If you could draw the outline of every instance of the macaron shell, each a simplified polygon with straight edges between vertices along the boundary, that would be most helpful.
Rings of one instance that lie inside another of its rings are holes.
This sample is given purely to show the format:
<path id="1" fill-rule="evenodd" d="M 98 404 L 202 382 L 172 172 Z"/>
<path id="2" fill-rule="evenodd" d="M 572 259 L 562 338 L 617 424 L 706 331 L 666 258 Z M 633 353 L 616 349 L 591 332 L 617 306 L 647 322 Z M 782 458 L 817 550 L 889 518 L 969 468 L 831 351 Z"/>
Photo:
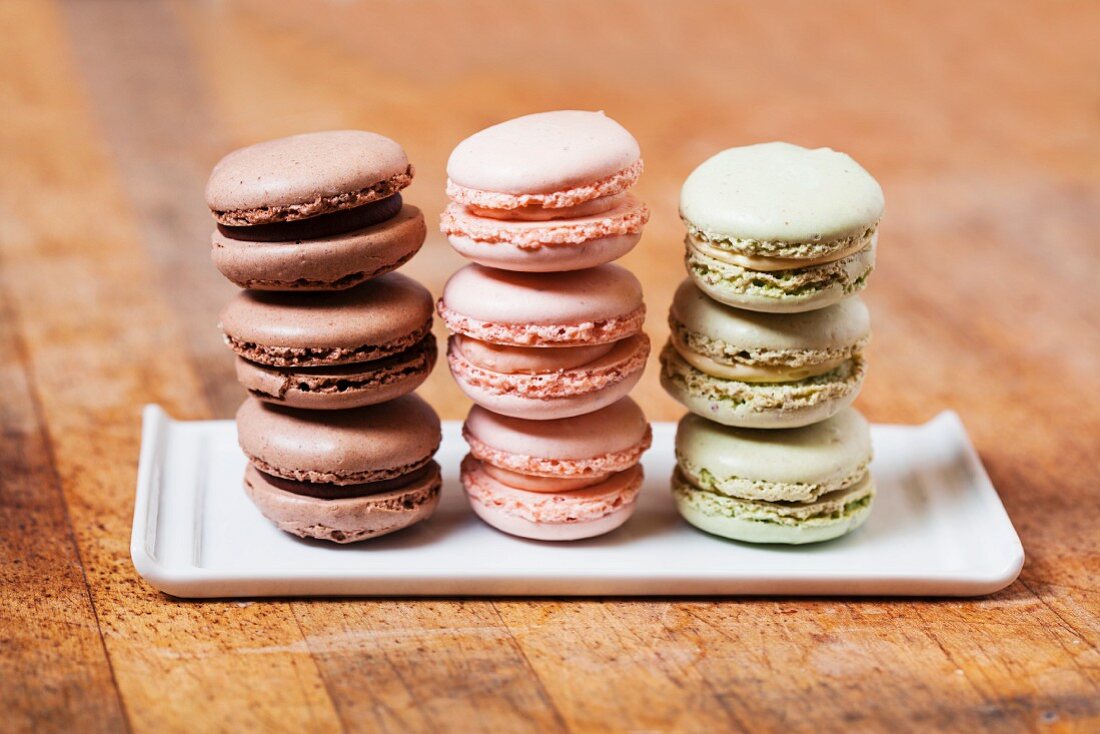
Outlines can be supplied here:
<path id="1" fill-rule="evenodd" d="M 825 351 L 846 349 L 866 341 L 870 336 L 870 318 L 868 309 L 857 296 L 828 307 L 798 314 L 777 314 L 748 311 L 732 308 L 717 302 L 703 293 L 691 279 L 685 279 L 676 290 L 670 310 L 670 323 L 724 346 L 731 354 L 743 351 L 781 352 L 800 351 Z"/>
<path id="2" fill-rule="evenodd" d="M 367 131 L 343 130 L 308 133 L 263 142 L 230 152 L 215 165 L 206 187 L 206 201 L 219 223 L 238 226 L 302 219 L 371 202 L 391 195 L 411 183 L 412 168 L 402 147 L 387 137 Z"/>
<path id="3" fill-rule="evenodd" d="M 572 475 L 572 465 L 588 462 L 597 462 L 588 466 L 586 473 L 604 473 L 623 469 L 637 461 L 642 451 L 649 446 L 651 438 L 650 426 L 638 404 L 630 398 L 624 398 L 600 410 L 574 417 L 550 421 L 533 421 L 501 415 L 476 405 L 471 408 L 464 425 L 464 436 L 478 445 L 471 452 L 478 458 L 510 470 L 553 476 L 557 474 Z M 520 458 L 522 464 L 504 460 L 510 457 Z M 605 457 L 617 457 L 608 463 Z M 627 462 L 620 466 L 619 461 Z"/>
<path id="4" fill-rule="evenodd" d="M 479 516 L 491 525 L 510 533 L 538 539 L 575 539 L 600 534 L 621 525 L 632 511 L 644 477 L 641 467 L 637 465 L 613 475 L 603 482 L 581 489 L 558 493 L 530 492 L 509 487 L 487 474 L 471 455 L 462 462 L 461 477 L 472 507 Z M 622 519 L 616 522 L 605 521 L 609 516 Z M 621 510 L 629 509 L 624 518 Z M 518 528 L 528 532 L 514 532 Z"/>
<path id="5" fill-rule="evenodd" d="M 430 329 L 432 316 L 432 296 L 426 288 L 406 276 L 391 272 L 351 289 L 327 293 L 292 293 L 243 290 L 222 310 L 221 323 L 228 344 L 241 356 L 253 362 L 275 366 L 319 366 L 367 361 L 395 354 L 419 342 Z"/>
<path id="6" fill-rule="evenodd" d="M 358 484 L 389 479 L 406 474 L 426 464 L 438 449 L 441 439 L 441 426 L 437 413 L 424 401 L 412 393 L 381 404 L 347 410 L 331 411 L 303 411 L 267 404 L 250 396 L 237 412 L 238 440 L 243 451 L 260 470 L 278 477 L 298 481 L 337 484 Z"/>
<path id="7" fill-rule="evenodd" d="M 840 505 L 836 511 L 823 511 L 819 516 L 802 519 L 784 517 L 766 504 L 738 501 L 698 489 L 685 480 L 682 475 L 675 473 L 672 480 L 673 494 L 677 509 L 685 521 L 701 530 L 721 537 L 744 542 L 770 544 L 802 544 L 822 542 L 840 537 L 853 531 L 862 525 L 870 515 L 875 494 L 874 482 L 869 478 L 858 487 L 835 493 L 843 499 L 851 499 L 847 506 L 840 501 L 824 499 L 822 504 Z"/>
<path id="8" fill-rule="evenodd" d="M 388 534 L 408 527 L 429 517 L 438 505 L 441 487 L 440 465 L 433 461 L 427 474 L 407 486 L 380 493 L 330 500 L 295 494 L 276 487 L 251 464 L 246 470 L 244 484 L 246 492 L 261 513 L 281 530 L 305 538 L 313 538 L 339 543 L 351 543 Z"/>
<path id="9" fill-rule="evenodd" d="M 616 350 L 586 367 L 539 375 L 532 375 L 495 373 L 473 366 L 458 353 L 449 349 L 448 360 L 452 375 L 462 391 L 476 403 L 498 414 L 534 420 L 547 420 L 576 416 L 602 408 L 625 396 L 641 377 L 649 350 L 648 338 L 641 334 L 618 343 Z"/>
<path id="10" fill-rule="evenodd" d="M 781 499 L 804 501 L 851 485 L 865 474 L 872 458 L 872 448 L 869 424 L 858 411 L 848 408 L 823 421 L 799 428 L 783 430 L 757 430 L 724 426 L 691 414 L 684 416 L 678 424 L 676 435 L 676 453 L 679 466 L 689 480 L 701 488 L 739 496 L 738 485 L 757 486 L 762 490 L 769 485 L 805 488 L 805 497 L 785 496 Z"/>
<path id="11" fill-rule="evenodd" d="M 863 235 L 878 223 L 884 208 L 883 192 L 875 179 L 847 155 L 826 148 L 808 149 L 786 143 L 776 142 L 733 148 L 720 152 L 697 167 L 686 179 L 681 191 L 680 212 L 690 229 L 711 240 L 732 239 L 754 241 L 745 245 L 747 250 L 793 257 L 811 257 L 841 246 L 846 239 Z"/>
<path id="12" fill-rule="evenodd" d="M 474 264 L 460 269 L 447 281 L 438 309 L 449 330 L 493 343 L 526 346 L 593 344 L 616 341 L 639 332 L 644 321 L 645 310 L 640 283 L 630 272 L 619 266 L 610 264 L 588 269 L 561 273 L 522 273 L 493 269 Z"/>
<path id="13" fill-rule="evenodd" d="M 734 307 L 755 311 L 778 313 L 793 313 L 810 311 L 830 306 L 863 290 L 874 267 L 876 247 L 872 246 L 836 261 L 795 270 L 764 272 L 749 269 L 712 258 L 690 249 L 685 253 L 685 265 L 689 275 L 699 288 L 711 298 Z"/>
<path id="14" fill-rule="evenodd" d="M 824 420 L 850 405 L 857 397 L 865 376 L 866 369 L 863 357 L 855 356 L 836 371 L 794 382 L 776 383 L 751 383 L 712 377 L 692 367 L 668 343 L 661 353 L 660 383 L 671 396 L 695 414 L 724 425 L 751 428 L 795 428 Z"/>
<path id="15" fill-rule="evenodd" d="M 605 535 L 619 528 L 629 520 L 636 508 L 635 504 L 624 506 L 598 519 L 572 523 L 536 523 L 507 513 L 499 508 L 472 501 L 471 508 L 480 519 L 490 526 L 500 531 L 517 537 L 540 541 L 563 542 L 581 540 Z"/>
<path id="16" fill-rule="evenodd" d="M 216 229 L 212 237 L 212 258 L 219 271 L 239 287 L 257 290 L 339 290 L 349 288 L 393 270 L 411 259 L 419 250 L 426 238 L 427 230 L 422 212 L 417 207 L 406 204 L 394 218 L 373 226 L 324 238 L 284 242 L 257 242 L 232 239 Z"/>
<path id="17" fill-rule="evenodd" d="M 421 385 L 430 373 L 437 360 L 438 351 L 434 336 L 429 333 L 422 341 L 407 350 L 383 359 L 363 363 L 317 368 L 277 368 L 256 364 L 238 357 L 236 361 L 236 373 L 238 380 L 252 396 L 269 403 L 308 410 L 339 410 L 377 404 L 408 394 Z"/>
<path id="18" fill-rule="evenodd" d="M 530 194 L 546 194 L 579 187 L 608 178 L 636 164 L 640 158 L 640 148 L 632 135 L 618 123 L 600 112 L 563 110 L 526 115 L 483 129 L 458 144 L 449 157 L 446 170 L 449 180 L 461 188 L 515 195 Z"/>

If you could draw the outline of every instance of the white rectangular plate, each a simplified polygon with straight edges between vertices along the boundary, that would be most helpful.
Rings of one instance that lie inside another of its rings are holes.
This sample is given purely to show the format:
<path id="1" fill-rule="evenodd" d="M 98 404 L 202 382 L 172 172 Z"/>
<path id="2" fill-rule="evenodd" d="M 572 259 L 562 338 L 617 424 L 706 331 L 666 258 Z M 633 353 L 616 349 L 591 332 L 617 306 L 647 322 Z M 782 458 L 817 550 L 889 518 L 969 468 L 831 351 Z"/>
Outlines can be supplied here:
<path id="1" fill-rule="evenodd" d="M 466 450 L 458 421 L 445 421 L 443 443 L 437 458 L 443 468 L 443 497 L 432 519 L 397 534 L 347 546 L 298 539 L 273 528 L 252 505 L 240 486 L 246 461 L 237 444 L 233 421 L 174 422 L 159 406 L 146 406 L 130 553 L 137 571 L 156 588 L 178 597 L 229 597 L 343 595 L 386 596 L 699 595 L 984 595 L 1014 581 L 1024 563 L 1021 543 L 956 414 L 947 411 L 923 426 L 873 426 L 875 457 L 872 469 L 879 491 L 870 519 L 848 537 L 810 547 L 753 546 L 706 535 L 683 522 L 676 513 L 667 484 L 673 467 L 674 423 L 654 423 L 654 446 L 644 457 L 646 480 L 634 517 L 622 528 L 601 538 L 562 544 L 523 540 L 493 530 L 471 514 L 458 478 L 458 465 Z"/>

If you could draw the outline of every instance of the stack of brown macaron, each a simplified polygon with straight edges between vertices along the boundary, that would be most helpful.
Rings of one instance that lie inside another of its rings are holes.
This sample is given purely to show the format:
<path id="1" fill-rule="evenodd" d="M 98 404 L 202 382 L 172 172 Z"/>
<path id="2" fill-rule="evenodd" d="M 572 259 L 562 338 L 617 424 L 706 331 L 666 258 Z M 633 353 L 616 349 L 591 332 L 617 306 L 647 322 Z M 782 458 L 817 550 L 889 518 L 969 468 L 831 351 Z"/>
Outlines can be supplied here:
<path id="1" fill-rule="evenodd" d="M 689 277 L 678 288 L 670 312 L 671 337 L 661 354 L 661 382 L 668 392 L 692 412 L 678 426 L 673 495 L 685 520 L 710 533 L 747 542 L 796 544 L 833 539 L 856 529 L 868 516 L 876 489 L 869 473 L 871 446 L 868 423 L 850 405 L 861 389 L 867 367 L 863 354 L 870 337 L 869 313 L 859 297 L 873 266 L 884 195 L 876 181 L 849 156 L 826 148 L 810 150 L 781 142 L 726 149 L 693 170 L 681 190 L 680 213 L 686 226 L 685 261 Z"/>
<path id="2" fill-rule="evenodd" d="M 560 111 L 523 116 L 480 131 L 457 145 L 447 164 L 447 192 L 452 201 L 441 217 L 441 229 L 458 252 L 474 262 L 452 275 L 436 307 L 450 332 L 447 357 L 452 374 L 465 394 L 475 402 L 463 430 L 471 449 L 460 474 L 473 510 L 488 524 L 512 535 L 541 540 L 571 540 L 603 534 L 621 526 L 632 514 L 643 479 L 639 459 L 650 443 L 650 428 L 638 406 L 626 396 L 641 376 L 650 347 L 642 328 L 645 312 L 640 284 L 628 270 L 610 263 L 634 247 L 648 218 L 648 209 L 628 192 L 643 169 L 637 142 L 623 127 L 600 112 Z"/>
<path id="3" fill-rule="evenodd" d="M 237 413 L 239 443 L 250 461 L 243 484 L 258 509 L 279 528 L 298 536 L 348 543 L 403 529 L 429 516 L 437 505 L 441 486 L 439 466 L 432 460 L 441 440 L 440 422 L 433 409 L 413 393 L 437 362 L 437 347 L 432 332 L 432 296 L 422 285 L 393 271 L 411 258 L 423 244 L 427 230 L 421 210 L 402 201 L 401 192 L 412 180 L 413 170 L 401 145 L 381 135 L 358 130 L 302 134 L 257 144 L 229 153 L 212 170 L 205 197 L 218 225 L 211 240 L 213 262 L 226 277 L 244 289 L 222 310 L 221 325 L 226 343 L 237 354 L 237 377 L 250 394 Z"/>

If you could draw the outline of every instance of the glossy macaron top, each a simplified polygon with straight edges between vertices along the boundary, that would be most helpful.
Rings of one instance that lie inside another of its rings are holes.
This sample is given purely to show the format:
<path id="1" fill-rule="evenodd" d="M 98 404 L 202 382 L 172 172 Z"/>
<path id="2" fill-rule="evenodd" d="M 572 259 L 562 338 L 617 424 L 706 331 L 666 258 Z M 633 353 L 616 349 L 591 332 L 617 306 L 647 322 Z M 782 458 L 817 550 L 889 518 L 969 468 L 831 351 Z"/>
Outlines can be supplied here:
<path id="1" fill-rule="evenodd" d="M 464 433 L 494 451 L 515 455 L 524 455 L 542 459 L 573 460 L 593 459 L 604 455 L 630 451 L 644 442 L 649 434 L 649 425 L 637 404 L 629 398 L 623 398 L 606 407 L 584 415 L 553 420 L 533 421 L 499 415 L 476 405 L 472 407 L 464 426 Z"/>
<path id="2" fill-rule="evenodd" d="M 827 148 L 809 149 L 781 142 L 774 142 L 727 149 L 706 160 L 689 175 L 681 190 L 680 213 L 692 233 L 707 240 L 740 244 L 750 251 L 796 257 L 822 254 L 816 250 L 784 251 L 782 245 L 791 243 L 816 245 L 823 250 L 832 242 L 842 247 L 849 239 L 863 237 L 881 218 L 884 205 L 883 192 L 874 178 L 848 155 Z"/>
<path id="3" fill-rule="evenodd" d="M 627 130 L 602 112 L 562 110 L 526 115 L 487 128 L 458 143 L 447 162 L 448 194 L 460 202 L 493 206 L 491 201 L 477 201 L 476 192 L 500 193 L 509 195 L 546 194 L 584 187 L 639 166 L 640 150 L 637 142 Z M 568 203 L 574 205 L 584 200 L 612 194 L 618 191 L 604 190 Z M 615 188 L 623 191 L 637 178 L 635 174 L 626 184 Z"/>
<path id="4" fill-rule="evenodd" d="M 216 164 L 206 185 L 206 201 L 218 222 L 228 225 L 251 225 L 302 219 L 365 204 L 391 195 L 408 185 L 412 177 L 412 168 L 402 147 L 387 137 L 367 131 L 343 130 L 300 134 L 259 143 L 229 153 Z"/>
<path id="5" fill-rule="evenodd" d="M 578 325 L 597 323 L 627 318 L 644 308 L 641 285 L 634 275 L 620 266 L 608 264 L 584 270 L 556 273 L 529 273 L 499 270 L 473 264 L 457 270 L 446 283 L 440 308 L 451 330 L 479 338 L 484 335 L 463 329 L 460 320 L 470 320 L 504 327 Z M 640 329 L 640 322 L 628 332 L 615 335 L 614 339 L 624 338 Z"/>
<path id="6" fill-rule="evenodd" d="M 409 346 L 423 336 L 432 318 L 432 296 L 424 286 L 399 273 L 391 272 L 349 290 L 321 293 L 295 293 L 244 290 L 228 303 L 221 315 L 221 326 L 227 337 L 238 342 L 273 347 L 305 349 L 356 349 L 362 347 L 383 348 L 388 345 Z"/>
<path id="7" fill-rule="evenodd" d="M 438 448 L 441 438 L 440 420 L 434 410 L 418 396 L 409 394 L 381 404 L 347 410 L 322 412 L 295 410 L 267 404 L 253 398 L 246 399 L 237 412 L 238 439 L 242 449 L 262 471 L 293 480 L 311 482 L 359 483 L 389 479 L 408 473 L 426 464 Z"/>
<path id="8" fill-rule="evenodd" d="M 776 314 L 750 311 L 728 307 L 704 295 L 689 278 L 678 286 L 670 310 L 670 323 L 674 330 L 682 330 L 737 349 L 779 351 L 844 349 L 860 343 L 870 337 L 870 319 L 868 309 L 858 297 L 849 298 L 822 309 L 792 314 Z"/>
<path id="9" fill-rule="evenodd" d="M 800 428 L 776 429 L 748 429 L 725 426 L 690 413 L 680 420 L 676 435 L 676 453 L 681 466 L 695 472 L 705 470 L 720 481 L 735 478 L 745 481 L 828 485 L 860 473 L 871 459 L 872 449 L 868 422 L 856 411 L 847 407 L 829 419 Z"/>

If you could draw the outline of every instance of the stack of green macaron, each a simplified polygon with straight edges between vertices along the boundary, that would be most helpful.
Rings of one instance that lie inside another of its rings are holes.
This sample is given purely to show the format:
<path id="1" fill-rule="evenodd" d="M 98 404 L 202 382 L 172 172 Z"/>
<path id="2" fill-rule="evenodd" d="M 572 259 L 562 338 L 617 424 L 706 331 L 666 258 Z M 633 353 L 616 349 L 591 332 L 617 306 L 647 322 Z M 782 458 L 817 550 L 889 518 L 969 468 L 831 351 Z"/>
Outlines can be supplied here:
<path id="1" fill-rule="evenodd" d="M 304 134 L 256 144 L 227 154 L 214 168 L 206 187 L 206 200 L 218 225 L 212 237 L 212 257 L 219 271 L 242 289 L 220 314 L 225 341 L 237 356 L 236 373 L 250 395 L 237 412 L 238 439 L 249 462 L 244 479 L 245 490 L 260 512 L 282 530 L 300 536 L 346 544 L 403 529 L 431 515 L 438 503 L 441 484 L 440 466 L 432 459 L 441 441 L 440 419 L 429 405 L 413 394 L 437 361 L 437 345 L 431 333 L 433 301 L 426 287 L 394 271 L 420 250 L 427 233 L 422 211 L 402 201 L 401 192 L 412 180 L 413 170 L 400 144 L 375 133 L 347 130 Z"/>
<path id="2" fill-rule="evenodd" d="M 794 544 L 830 540 L 856 529 L 869 514 L 875 491 L 868 469 L 871 457 L 869 425 L 851 406 L 867 372 L 863 354 L 870 337 L 869 313 L 859 296 L 873 267 L 884 196 L 876 180 L 847 155 L 828 149 L 807 149 L 782 142 L 727 149 L 704 162 L 690 174 L 681 191 L 680 212 L 687 229 L 685 262 L 689 277 L 677 289 L 670 312 L 670 337 L 661 354 L 661 384 L 691 412 L 678 425 L 673 493 L 680 513 L 692 525 L 713 534 L 745 542 Z"/>

